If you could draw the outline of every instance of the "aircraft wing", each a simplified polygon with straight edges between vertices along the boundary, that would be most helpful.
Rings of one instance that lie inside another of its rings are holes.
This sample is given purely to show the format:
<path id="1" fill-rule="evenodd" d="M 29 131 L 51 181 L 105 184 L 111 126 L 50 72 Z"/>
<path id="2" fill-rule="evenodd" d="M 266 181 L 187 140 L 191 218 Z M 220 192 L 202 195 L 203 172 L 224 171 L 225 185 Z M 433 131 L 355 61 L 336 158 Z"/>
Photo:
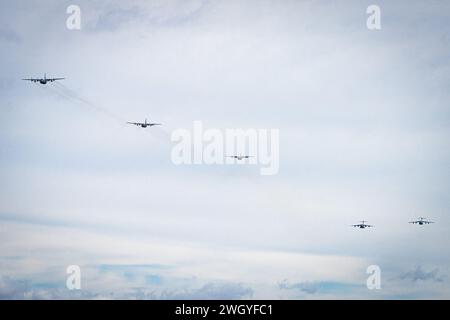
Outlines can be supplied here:
<path id="1" fill-rule="evenodd" d="M 21 80 L 29 81 L 33 81 L 34 82 L 40 80 L 38 79 L 29 78 L 27 79 L 23 79 Z"/>
<path id="2" fill-rule="evenodd" d="M 161 123 L 152 123 L 148 125 L 154 126 L 161 125 L 163 125 Z"/>
<path id="3" fill-rule="evenodd" d="M 52 79 L 47 79 L 47 81 L 54 82 L 52 81 L 63 80 L 66 78 L 50 78 Z"/>
<path id="4" fill-rule="evenodd" d="M 129 124 L 138 125 L 142 125 L 142 123 L 132 122 L 126 122 Z"/>

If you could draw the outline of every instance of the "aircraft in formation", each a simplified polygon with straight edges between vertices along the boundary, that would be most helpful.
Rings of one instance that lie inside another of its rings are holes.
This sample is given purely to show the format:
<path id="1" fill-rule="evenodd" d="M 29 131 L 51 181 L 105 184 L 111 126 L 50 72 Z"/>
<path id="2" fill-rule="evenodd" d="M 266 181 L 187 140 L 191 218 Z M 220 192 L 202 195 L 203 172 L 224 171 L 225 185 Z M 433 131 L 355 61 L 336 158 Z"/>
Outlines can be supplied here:
<path id="1" fill-rule="evenodd" d="M 374 227 L 373 225 L 366 224 L 367 221 L 363 220 L 363 221 L 360 222 L 362 223 L 351 225 L 354 227 L 362 229 Z"/>
<path id="2" fill-rule="evenodd" d="M 32 78 L 22 79 L 22 80 L 34 82 L 39 82 L 39 83 L 44 85 L 48 83 L 46 82 L 52 82 L 66 79 L 64 78 L 48 78 L 47 79 L 46 74 L 44 74 L 44 78 Z"/>
<path id="3" fill-rule="evenodd" d="M 427 220 L 427 219 L 423 217 L 419 217 L 417 220 L 411 221 L 408 223 L 421 225 L 434 223 L 433 221 Z M 368 222 L 363 220 L 361 223 L 352 225 L 354 227 L 356 227 L 362 229 L 373 227 L 375 226 L 367 224 L 365 223 Z"/>
<path id="4" fill-rule="evenodd" d="M 232 155 L 234 156 L 229 156 L 227 157 L 233 158 L 239 160 L 247 159 L 252 157 L 254 156 L 244 155 Z"/>
<path id="5" fill-rule="evenodd" d="M 146 120 L 142 123 L 143 122 L 128 122 L 126 123 L 131 124 L 142 127 L 143 128 L 151 127 L 152 126 L 163 125 L 160 123 L 151 123 L 147 122 L 147 119 L 144 119 Z"/>
<path id="6" fill-rule="evenodd" d="M 421 225 L 435 223 L 432 221 L 430 221 L 423 217 L 419 217 L 418 219 L 410 222 L 408 223 L 415 224 Z"/>
<path id="7" fill-rule="evenodd" d="M 37 82 L 44 85 L 51 82 L 62 80 L 66 78 L 47 78 L 45 73 L 43 78 L 35 78 L 21 79 L 26 81 Z M 126 122 L 129 124 L 135 125 L 144 128 L 160 125 L 163 125 L 160 123 L 155 123 L 147 122 L 146 118 L 144 122 Z M 419 217 L 417 220 L 411 221 L 408 223 L 421 225 L 435 223 L 432 221 L 430 221 L 423 217 Z M 372 225 L 366 224 L 367 221 L 363 220 L 359 223 L 351 226 L 362 229 L 375 227 Z M 227 157 L 233 158 L 239 160 L 247 159 L 253 157 L 249 155 L 233 155 Z"/>
<path id="8" fill-rule="evenodd" d="M 64 78 L 47 78 L 45 73 L 43 78 L 29 78 L 21 79 L 25 81 L 30 81 L 35 83 L 39 82 L 39 83 L 44 85 L 48 83 L 48 82 L 52 82 L 66 79 Z M 143 128 L 145 128 L 158 125 L 163 125 L 159 123 L 151 123 L 147 122 L 147 119 L 144 120 L 146 121 L 142 123 L 140 122 L 127 122 L 127 123 L 142 127 Z"/>

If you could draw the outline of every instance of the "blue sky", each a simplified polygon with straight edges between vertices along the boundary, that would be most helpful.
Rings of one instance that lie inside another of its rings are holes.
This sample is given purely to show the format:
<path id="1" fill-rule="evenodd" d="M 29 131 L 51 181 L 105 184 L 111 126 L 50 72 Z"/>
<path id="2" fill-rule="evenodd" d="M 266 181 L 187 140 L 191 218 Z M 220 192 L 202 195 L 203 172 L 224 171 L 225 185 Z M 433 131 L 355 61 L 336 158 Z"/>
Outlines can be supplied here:
<path id="1" fill-rule="evenodd" d="M 94 298 L 135 298 L 154 299 L 213 298 L 330 299 L 449 298 L 449 153 L 450 5 L 442 1 L 264 1 L 77 1 L 82 13 L 82 30 L 73 31 L 66 29 L 66 8 L 72 1 L 3 1 L 0 6 L 0 188 L 0 299 Z M 275 128 L 280 130 L 280 172 L 275 176 L 261 176 L 255 166 L 175 166 L 171 161 L 170 133 L 177 128 L 191 128 L 194 120 L 201 120 L 207 128 Z M 66 290 L 66 266 L 76 264 L 82 269 L 82 291 Z M 375 264 L 382 269 L 382 290 L 366 289 L 366 267 Z M 381 9 L 381 31 L 366 29 L 366 7 L 377 3 Z M 68 77 L 61 85 L 40 86 L 19 80 L 45 74 Z M 165 126 L 144 131 L 124 124 L 146 117 Z M 420 228 L 406 222 L 423 215 L 438 223 Z M 348 226 L 364 218 L 376 226 L 373 230 L 354 230 Z"/>

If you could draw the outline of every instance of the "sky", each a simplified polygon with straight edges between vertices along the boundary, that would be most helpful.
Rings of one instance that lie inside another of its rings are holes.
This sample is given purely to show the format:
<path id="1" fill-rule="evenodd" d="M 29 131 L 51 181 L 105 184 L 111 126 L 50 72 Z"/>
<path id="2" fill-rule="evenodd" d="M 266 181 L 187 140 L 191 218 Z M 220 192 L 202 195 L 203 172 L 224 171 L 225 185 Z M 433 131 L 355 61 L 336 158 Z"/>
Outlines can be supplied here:
<path id="1" fill-rule="evenodd" d="M 450 91 L 450 3 L 443 1 L 293 1 L 257 0 L 244 1 L 182 0 L 146 1 L 19 1 L 0 2 L 0 299 L 450 299 L 450 182 Z M 190 130 L 198 119 L 207 129 L 279 129 L 279 172 L 265 177 L 256 165 L 175 165 L 171 159 L 171 133 L 179 128 Z M 68 290 L 66 267 L 77 264 L 81 270 L 81 290 Z M 367 29 L 367 6 L 375 4 L 381 8 L 381 30 Z M 81 30 L 67 29 L 67 6 L 74 4 L 81 8 Z M 381 269 L 381 289 L 368 290 L 366 269 L 373 264 Z M 37 85 L 20 79 L 43 76 L 67 78 L 58 84 Z M 129 121 L 142 121 L 147 118 L 164 126 L 144 129 L 125 124 Z M 407 223 L 423 215 L 437 223 L 420 227 Z M 364 218 L 376 227 L 362 230 L 350 227 Z"/>

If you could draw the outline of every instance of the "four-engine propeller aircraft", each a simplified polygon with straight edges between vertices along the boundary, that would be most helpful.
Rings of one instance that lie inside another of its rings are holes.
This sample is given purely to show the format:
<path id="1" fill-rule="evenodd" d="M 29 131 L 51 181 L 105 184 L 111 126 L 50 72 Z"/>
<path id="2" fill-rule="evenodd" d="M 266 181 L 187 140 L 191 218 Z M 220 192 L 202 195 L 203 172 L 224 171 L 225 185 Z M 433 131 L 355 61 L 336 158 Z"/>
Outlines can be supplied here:
<path id="1" fill-rule="evenodd" d="M 233 158 L 239 160 L 247 159 L 252 157 L 254 156 L 242 155 L 232 155 L 234 156 L 229 156 L 227 157 Z"/>
<path id="2" fill-rule="evenodd" d="M 149 127 L 153 126 L 162 125 L 161 123 L 151 123 L 147 122 L 147 120 L 146 118 L 144 123 L 138 122 L 127 122 L 127 123 L 142 127 L 143 128 Z"/>
<path id="3" fill-rule="evenodd" d="M 367 222 L 363 220 L 363 221 L 360 222 L 362 223 L 351 225 L 354 227 L 356 227 L 362 229 L 374 227 L 375 226 L 364 223 Z"/>
<path id="4" fill-rule="evenodd" d="M 64 80 L 66 78 L 46 78 L 46 74 L 44 74 L 44 78 L 34 78 L 22 79 L 22 80 L 34 82 L 39 82 L 39 83 L 44 85 L 48 83 L 46 82 L 52 82 L 60 80 Z"/>
<path id="5" fill-rule="evenodd" d="M 421 225 L 434 223 L 433 221 L 425 220 L 427 219 L 423 217 L 419 217 L 417 220 L 409 222 L 409 223 L 414 224 L 416 224 Z"/>

